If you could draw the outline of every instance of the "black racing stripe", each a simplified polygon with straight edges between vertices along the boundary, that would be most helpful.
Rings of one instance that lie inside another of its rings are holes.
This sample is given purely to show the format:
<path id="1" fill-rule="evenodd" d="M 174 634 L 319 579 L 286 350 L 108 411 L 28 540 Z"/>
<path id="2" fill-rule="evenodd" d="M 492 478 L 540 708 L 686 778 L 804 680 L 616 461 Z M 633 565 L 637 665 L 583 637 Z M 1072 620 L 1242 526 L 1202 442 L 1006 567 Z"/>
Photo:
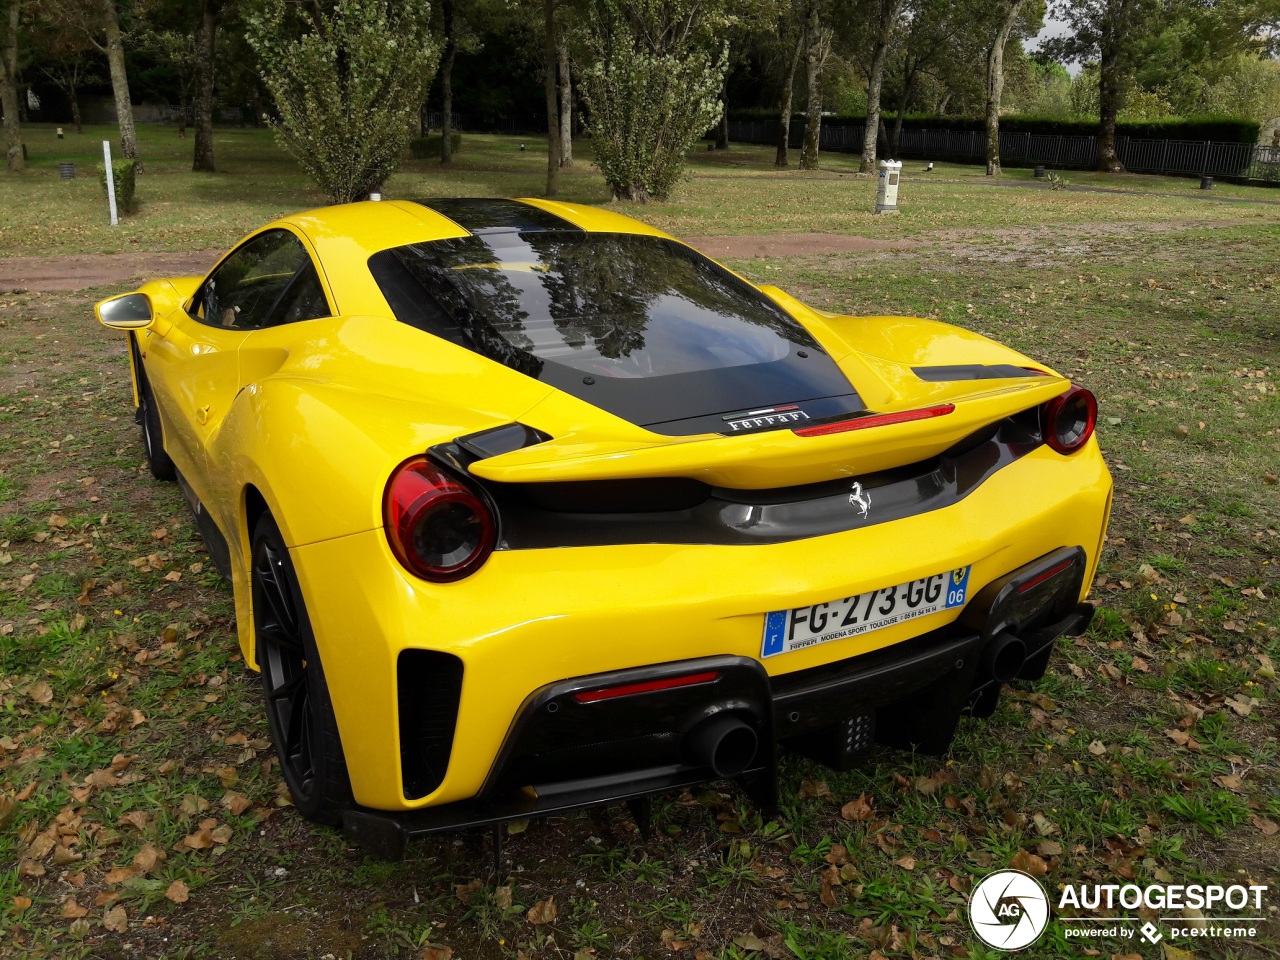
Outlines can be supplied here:
<path id="1" fill-rule="evenodd" d="M 532 232 L 563 231 L 586 232 L 572 222 L 532 205 L 506 199 L 482 198 L 437 198 L 412 201 L 439 213 L 474 235 L 499 232 Z"/>
<path id="2" fill-rule="evenodd" d="M 1038 371 L 1007 364 L 988 365 L 978 364 L 960 364 L 954 365 L 920 366 L 911 368 L 920 379 L 929 382 L 941 382 L 971 380 L 1025 378 L 1042 374 Z"/>

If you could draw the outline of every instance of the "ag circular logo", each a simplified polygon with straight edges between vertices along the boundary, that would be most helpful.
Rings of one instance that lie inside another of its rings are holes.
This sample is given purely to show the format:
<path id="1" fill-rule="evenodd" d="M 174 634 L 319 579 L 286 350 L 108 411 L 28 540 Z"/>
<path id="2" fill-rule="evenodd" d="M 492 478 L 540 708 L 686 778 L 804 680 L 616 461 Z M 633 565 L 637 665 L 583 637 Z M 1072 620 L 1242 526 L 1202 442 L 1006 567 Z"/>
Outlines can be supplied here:
<path id="1" fill-rule="evenodd" d="M 969 904 L 970 921 L 975 932 L 984 943 L 999 950 L 1010 951 L 1020 950 L 1034 943 L 1046 929 L 1049 917 L 1049 900 L 1043 888 L 1032 876 L 1017 870 L 1001 870 L 987 876 L 973 890 Z"/>

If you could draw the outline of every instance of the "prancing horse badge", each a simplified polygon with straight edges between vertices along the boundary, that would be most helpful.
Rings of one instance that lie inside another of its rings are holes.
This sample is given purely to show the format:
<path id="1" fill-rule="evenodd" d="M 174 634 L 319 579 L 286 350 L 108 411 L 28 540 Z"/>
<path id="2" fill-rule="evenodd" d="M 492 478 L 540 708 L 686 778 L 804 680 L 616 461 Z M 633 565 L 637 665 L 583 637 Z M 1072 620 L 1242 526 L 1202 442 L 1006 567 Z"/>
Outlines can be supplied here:
<path id="1" fill-rule="evenodd" d="M 865 491 L 861 483 L 855 481 L 849 496 L 849 502 L 851 506 L 856 506 L 860 509 L 862 518 L 866 519 L 868 516 L 871 500 L 869 492 Z"/>

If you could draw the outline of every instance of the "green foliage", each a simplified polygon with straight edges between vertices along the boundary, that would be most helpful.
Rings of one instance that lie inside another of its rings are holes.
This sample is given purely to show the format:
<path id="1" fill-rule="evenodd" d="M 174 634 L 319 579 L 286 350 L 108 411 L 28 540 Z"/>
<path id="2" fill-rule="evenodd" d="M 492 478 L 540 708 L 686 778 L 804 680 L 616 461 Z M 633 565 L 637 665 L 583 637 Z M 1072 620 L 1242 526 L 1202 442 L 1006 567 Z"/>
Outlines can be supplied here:
<path id="1" fill-rule="evenodd" d="M 416 159 L 437 159 L 441 157 L 442 139 L 442 134 L 432 134 L 425 137 L 418 137 L 410 139 L 408 143 L 410 156 Z M 461 134 L 455 131 L 450 136 L 452 151 L 455 155 L 459 152 L 462 140 Z"/>
<path id="2" fill-rule="evenodd" d="M 135 213 L 137 208 L 136 191 L 136 175 L 137 161 L 130 159 L 112 159 L 112 168 L 117 208 L 121 216 Z M 100 163 L 96 166 L 104 196 L 108 195 L 105 166 Z"/>
<path id="3" fill-rule="evenodd" d="M 682 173 L 686 153 L 719 115 L 722 108 L 719 98 L 728 57 L 723 47 L 717 56 L 710 45 L 692 37 L 692 23 L 699 15 L 697 5 L 665 4 L 658 0 L 596 0 L 582 34 L 590 64 L 583 69 L 580 82 L 596 158 L 615 199 L 643 202 L 666 198 Z"/>
<path id="4" fill-rule="evenodd" d="M 438 60 L 438 45 L 428 33 L 429 0 L 407 0 L 393 5 L 387 0 L 337 0 L 329 14 L 300 13 L 284 0 L 266 0 L 260 12 L 247 16 L 248 40 L 258 56 L 262 78 L 275 102 L 278 116 L 271 122 L 279 140 L 334 203 L 353 202 L 379 186 L 393 172 L 403 153 Z"/>

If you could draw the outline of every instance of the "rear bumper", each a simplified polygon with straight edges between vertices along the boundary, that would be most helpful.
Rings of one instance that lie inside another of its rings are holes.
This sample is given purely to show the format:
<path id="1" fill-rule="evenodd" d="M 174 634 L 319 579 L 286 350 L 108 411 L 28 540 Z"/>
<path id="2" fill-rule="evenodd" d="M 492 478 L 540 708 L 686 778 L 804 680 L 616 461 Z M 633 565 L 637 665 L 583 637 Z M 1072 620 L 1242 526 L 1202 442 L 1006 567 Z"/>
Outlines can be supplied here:
<path id="1" fill-rule="evenodd" d="M 539 689 L 524 702 L 483 789 L 472 799 L 400 813 L 357 808 L 348 811 L 343 825 L 348 838 L 371 852 L 394 859 L 414 836 L 562 812 L 580 807 L 624 801 L 717 779 L 717 773 L 691 743 L 713 718 L 730 717 L 751 727 L 759 739 L 755 755 L 735 776 L 759 804 L 770 809 L 776 801 L 776 755 L 780 743 L 791 742 L 835 766 L 868 748 L 878 725 L 882 742 L 932 752 L 946 748 L 962 710 L 980 711 L 1002 681 L 992 676 L 985 652 L 1002 637 L 1016 636 L 1028 653 L 1013 675 L 1035 680 L 1042 673 L 1056 639 L 1085 631 L 1094 607 L 1076 600 L 1086 558 L 1082 549 L 1059 549 L 1007 575 L 969 603 L 960 621 L 897 645 L 807 671 L 770 678 L 758 660 L 734 656 L 707 657 L 565 680 Z M 1072 565 L 1046 582 L 1036 579 L 1066 562 Z"/>
<path id="2" fill-rule="evenodd" d="M 951 609 L 853 637 L 761 659 L 765 613 L 820 603 L 970 565 L 970 597 L 1063 544 L 1080 545 L 1082 556 L 1073 604 L 1082 599 L 1094 574 L 1112 483 L 1094 442 L 1068 459 L 1041 448 L 996 473 L 965 499 L 949 507 L 858 530 L 790 542 L 755 545 L 644 544 L 499 551 L 476 575 L 457 583 L 439 585 L 420 582 L 400 571 L 380 529 L 296 548 L 291 552 L 318 639 L 357 803 L 368 809 L 402 811 L 432 808 L 471 802 L 491 790 L 500 756 L 531 696 L 574 679 L 722 657 L 746 661 L 769 684 L 760 709 L 781 718 L 771 739 L 790 737 L 788 705 L 827 702 L 816 690 L 832 680 L 824 672 L 866 656 L 859 669 L 876 665 L 873 686 L 907 689 L 895 665 L 935 638 L 949 643 L 983 632 Z M 426 792 L 406 790 L 402 714 L 427 696 L 398 683 L 404 658 L 424 653 L 450 658 L 460 670 L 452 744 L 442 777 Z M 935 649 L 906 671 L 931 670 L 947 659 Z"/>

